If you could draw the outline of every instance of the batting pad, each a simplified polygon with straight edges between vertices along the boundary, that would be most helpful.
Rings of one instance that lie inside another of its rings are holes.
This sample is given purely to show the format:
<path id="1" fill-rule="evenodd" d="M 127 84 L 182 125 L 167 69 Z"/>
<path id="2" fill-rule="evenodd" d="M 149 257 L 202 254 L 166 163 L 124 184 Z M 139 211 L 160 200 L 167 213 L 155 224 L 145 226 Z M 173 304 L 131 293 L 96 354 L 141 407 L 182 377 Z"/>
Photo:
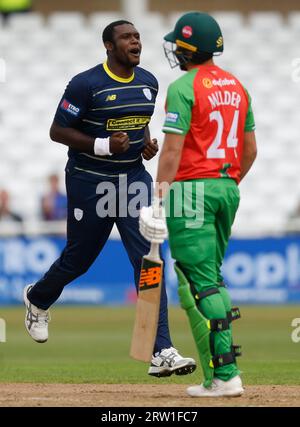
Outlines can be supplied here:
<path id="1" fill-rule="evenodd" d="M 179 284 L 178 289 L 178 293 L 181 305 L 182 308 L 186 311 L 190 324 L 198 352 L 204 376 L 204 381 L 203 385 L 208 388 L 212 383 L 214 372 L 214 368 L 212 362 L 212 357 L 210 349 L 210 329 L 208 325 L 208 320 L 201 314 L 196 305 L 195 300 L 191 292 L 189 282 L 182 271 L 176 263 L 174 266 L 178 279 Z"/>

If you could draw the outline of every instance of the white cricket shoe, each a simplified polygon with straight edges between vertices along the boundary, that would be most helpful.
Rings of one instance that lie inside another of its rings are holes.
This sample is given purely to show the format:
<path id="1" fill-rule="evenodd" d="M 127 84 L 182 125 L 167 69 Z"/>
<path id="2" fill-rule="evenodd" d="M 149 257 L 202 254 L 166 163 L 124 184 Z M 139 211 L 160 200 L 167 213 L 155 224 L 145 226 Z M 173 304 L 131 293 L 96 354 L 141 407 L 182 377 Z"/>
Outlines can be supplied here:
<path id="1" fill-rule="evenodd" d="M 195 371 L 196 367 L 196 363 L 194 359 L 190 358 L 185 358 L 181 356 L 175 348 L 172 347 L 162 350 L 159 354 L 152 356 L 151 365 L 148 371 L 148 374 L 153 376 L 160 377 L 166 377 L 171 375 L 174 373 L 177 375 L 184 375 L 189 374 Z"/>
<path id="2" fill-rule="evenodd" d="M 25 322 L 25 326 L 27 330 L 30 335 L 35 341 L 39 343 L 45 343 L 48 339 L 48 323 L 50 320 L 50 315 L 49 310 L 40 309 L 31 303 L 27 298 L 27 294 L 32 287 L 32 285 L 27 285 L 24 289 L 23 297 L 26 308 Z"/>
<path id="3" fill-rule="evenodd" d="M 241 396 L 244 392 L 244 390 L 240 376 L 236 376 L 228 381 L 223 381 L 219 379 L 215 378 L 210 388 L 206 388 L 202 385 L 191 386 L 187 388 L 187 394 L 192 397 L 236 397 Z"/>

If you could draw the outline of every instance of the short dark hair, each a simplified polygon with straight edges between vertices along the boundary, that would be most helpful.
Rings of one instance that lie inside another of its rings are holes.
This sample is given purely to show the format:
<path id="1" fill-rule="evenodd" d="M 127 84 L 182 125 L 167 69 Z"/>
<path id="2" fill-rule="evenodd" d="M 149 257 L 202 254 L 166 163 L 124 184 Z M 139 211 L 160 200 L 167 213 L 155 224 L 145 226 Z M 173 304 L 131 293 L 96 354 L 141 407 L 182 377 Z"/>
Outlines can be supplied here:
<path id="1" fill-rule="evenodd" d="M 114 43 L 113 42 L 113 38 L 114 28 L 117 26 L 126 24 L 133 25 L 131 22 L 124 20 L 119 20 L 111 23 L 105 28 L 102 34 L 102 37 L 103 43 L 110 42 Z"/>

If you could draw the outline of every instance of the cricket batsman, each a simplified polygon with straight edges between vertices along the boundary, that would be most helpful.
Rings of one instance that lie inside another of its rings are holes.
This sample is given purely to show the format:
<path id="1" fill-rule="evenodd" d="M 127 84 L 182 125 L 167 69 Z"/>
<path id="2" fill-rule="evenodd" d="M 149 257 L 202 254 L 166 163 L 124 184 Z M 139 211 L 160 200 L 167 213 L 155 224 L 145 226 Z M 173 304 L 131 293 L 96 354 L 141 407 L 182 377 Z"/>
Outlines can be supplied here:
<path id="1" fill-rule="evenodd" d="M 233 345 L 231 322 L 240 317 L 238 308 L 232 308 L 230 297 L 221 274 L 221 267 L 240 199 L 238 185 L 252 166 L 257 154 L 254 118 L 249 94 L 236 77 L 215 65 L 212 57 L 223 52 L 224 44 L 221 30 L 215 19 L 206 13 L 192 12 L 183 15 L 177 22 L 173 31 L 165 36 L 165 52 L 172 68 L 179 66 L 186 73 L 168 87 L 165 124 L 163 128 L 165 139 L 159 162 L 155 195 L 152 206 L 142 208 L 140 215 L 140 231 L 149 242 L 163 234 L 163 219 L 166 214 L 171 254 L 176 261 L 175 268 L 178 278 L 178 291 L 182 308 L 186 311 L 197 348 L 204 376 L 203 384 L 187 388 L 188 395 L 195 397 L 241 396 L 244 390 L 236 362 L 236 356 L 240 355 L 240 347 Z M 172 186 L 166 191 L 166 183 Z"/>

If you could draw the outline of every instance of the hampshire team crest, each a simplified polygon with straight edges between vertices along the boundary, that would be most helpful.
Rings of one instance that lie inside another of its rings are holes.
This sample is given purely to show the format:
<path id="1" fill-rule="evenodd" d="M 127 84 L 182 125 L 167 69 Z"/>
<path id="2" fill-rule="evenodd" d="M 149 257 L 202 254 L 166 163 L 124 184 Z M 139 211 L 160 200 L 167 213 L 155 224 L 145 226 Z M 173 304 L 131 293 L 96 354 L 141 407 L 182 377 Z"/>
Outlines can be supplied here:
<path id="1" fill-rule="evenodd" d="M 146 98 L 150 101 L 152 98 L 152 94 L 150 89 L 146 88 L 142 90 L 144 91 L 143 92 Z"/>

